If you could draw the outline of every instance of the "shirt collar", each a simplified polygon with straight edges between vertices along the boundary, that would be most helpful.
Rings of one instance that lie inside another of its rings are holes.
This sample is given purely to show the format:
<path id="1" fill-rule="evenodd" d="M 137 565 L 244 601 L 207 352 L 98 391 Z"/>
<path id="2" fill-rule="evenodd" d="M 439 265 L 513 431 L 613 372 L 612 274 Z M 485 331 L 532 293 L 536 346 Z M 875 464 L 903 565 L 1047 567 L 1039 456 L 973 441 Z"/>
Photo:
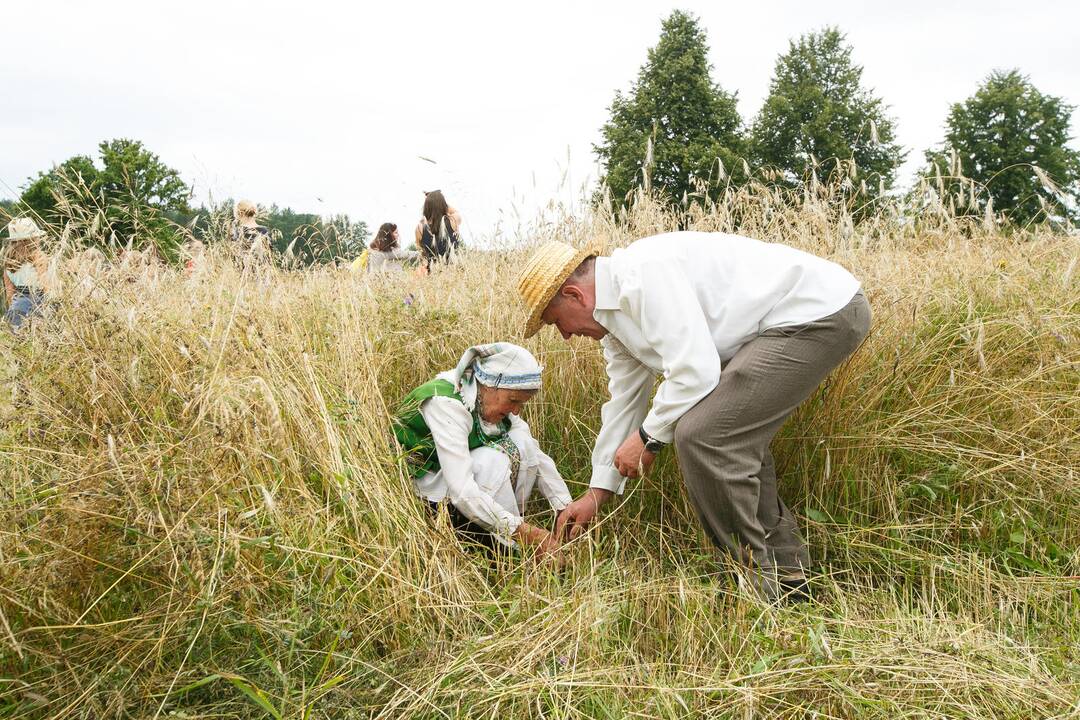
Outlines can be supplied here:
<path id="1" fill-rule="evenodd" d="M 595 300 L 594 311 L 618 310 L 619 306 L 618 297 L 610 265 L 610 257 L 597 257 L 594 264 L 594 276 Z"/>

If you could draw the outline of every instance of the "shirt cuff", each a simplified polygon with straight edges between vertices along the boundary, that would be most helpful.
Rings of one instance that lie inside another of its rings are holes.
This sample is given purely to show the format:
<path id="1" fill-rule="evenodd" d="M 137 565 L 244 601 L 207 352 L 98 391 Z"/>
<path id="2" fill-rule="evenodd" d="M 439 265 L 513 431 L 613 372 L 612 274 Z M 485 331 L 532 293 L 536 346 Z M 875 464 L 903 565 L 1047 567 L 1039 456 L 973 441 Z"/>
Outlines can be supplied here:
<path id="1" fill-rule="evenodd" d="M 548 500 L 552 510 L 559 512 L 569 505 L 573 498 L 568 494 L 564 495 L 560 495 L 548 498 Z"/>
<path id="2" fill-rule="evenodd" d="M 590 487 L 595 487 L 607 490 L 622 495 L 624 488 L 625 480 L 613 466 L 593 466 L 592 476 L 590 482 Z"/>
<path id="3" fill-rule="evenodd" d="M 513 536 L 517 529 L 525 521 L 523 517 L 518 516 L 509 519 L 503 518 L 496 522 L 496 526 L 489 531 L 497 540 L 510 547 L 516 546 Z"/>
<path id="4" fill-rule="evenodd" d="M 524 518 L 520 516 L 515 516 L 502 522 L 502 523 L 507 529 L 507 535 L 512 536 L 516 531 L 520 525 L 524 522 Z"/>
<path id="5" fill-rule="evenodd" d="M 650 437 L 665 444 L 670 444 L 674 437 L 674 425 L 661 425 L 656 419 L 654 414 L 650 413 L 642 424 L 642 428 L 645 432 Z"/>

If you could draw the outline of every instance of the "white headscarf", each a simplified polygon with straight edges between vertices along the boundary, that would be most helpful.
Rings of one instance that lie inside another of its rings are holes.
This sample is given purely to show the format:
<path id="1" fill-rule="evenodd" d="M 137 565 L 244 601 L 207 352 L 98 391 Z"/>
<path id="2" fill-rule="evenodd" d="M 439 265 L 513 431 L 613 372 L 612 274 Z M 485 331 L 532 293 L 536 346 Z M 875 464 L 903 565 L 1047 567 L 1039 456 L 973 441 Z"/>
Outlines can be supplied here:
<path id="1" fill-rule="evenodd" d="M 451 372 L 456 390 L 460 391 L 475 381 L 487 387 L 523 390 L 538 390 L 541 386 L 542 367 L 528 350 L 520 346 L 503 342 L 474 346 L 465 351 L 455 369 Z"/>

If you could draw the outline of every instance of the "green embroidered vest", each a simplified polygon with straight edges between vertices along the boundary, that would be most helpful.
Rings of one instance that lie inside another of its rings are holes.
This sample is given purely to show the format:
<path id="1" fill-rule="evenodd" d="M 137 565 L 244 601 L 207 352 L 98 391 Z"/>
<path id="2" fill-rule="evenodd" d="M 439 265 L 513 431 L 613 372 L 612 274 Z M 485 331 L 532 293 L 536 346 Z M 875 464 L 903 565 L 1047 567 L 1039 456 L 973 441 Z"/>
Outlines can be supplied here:
<path id="1" fill-rule="evenodd" d="M 434 442 L 429 428 L 420 411 L 420 406 L 431 397 L 451 397 L 462 403 L 462 398 L 449 380 L 435 379 L 416 388 L 405 397 L 400 405 L 392 424 L 393 433 L 404 451 L 413 477 L 420 477 L 429 472 L 438 472 L 440 466 Z M 490 446 L 510 429 L 511 424 L 508 418 L 499 423 L 501 434 L 489 435 L 483 432 L 477 414 L 472 412 L 473 423 L 468 438 L 469 451 L 485 445 Z"/>

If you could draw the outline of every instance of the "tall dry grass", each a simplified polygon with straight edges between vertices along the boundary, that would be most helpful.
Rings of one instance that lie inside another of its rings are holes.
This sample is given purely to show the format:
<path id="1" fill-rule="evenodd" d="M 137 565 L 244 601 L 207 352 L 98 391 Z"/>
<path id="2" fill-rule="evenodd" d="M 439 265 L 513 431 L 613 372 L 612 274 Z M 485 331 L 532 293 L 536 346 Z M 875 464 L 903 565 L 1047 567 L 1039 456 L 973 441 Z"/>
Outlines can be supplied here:
<path id="1" fill-rule="evenodd" d="M 767 189 L 751 187 L 676 217 L 641 197 L 627 216 L 566 217 L 556 208 L 526 231 L 527 239 L 599 239 L 613 246 L 671 227 L 741 231 L 831 256 L 862 278 L 876 316 L 867 344 L 796 414 L 775 443 L 785 495 L 801 517 L 814 555 L 820 604 L 767 609 L 739 597 L 721 575 L 685 500 L 674 458 L 665 458 L 590 534 L 569 548 L 571 563 L 562 576 L 526 563 L 493 566 L 462 551 L 446 528 L 428 521 L 398 465 L 387 434 L 388 412 L 408 389 L 448 367 L 468 344 L 520 336 L 512 280 L 528 248 L 472 253 L 430 278 L 372 278 L 330 268 L 305 271 L 243 266 L 213 255 L 191 275 L 155 266 L 58 263 L 63 289 L 51 315 L 28 335 L 0 338 L 0 717 L 114 718 L 621 717 L 1074 717 L 1080 712 L 1078 467 L 1080 299 L 1075 236 L 1003 234 L 988 221 L 930 208 L 915 219 L 885 210 L 858 225 L 826 196 L 810 194 L 795 205 Z M 589 450 L 607 390 L 598 347 L 543 335 L 530 345 L 546 365 L 545 388 L 525 414 L 577 493 L 587 483 Z"/>

